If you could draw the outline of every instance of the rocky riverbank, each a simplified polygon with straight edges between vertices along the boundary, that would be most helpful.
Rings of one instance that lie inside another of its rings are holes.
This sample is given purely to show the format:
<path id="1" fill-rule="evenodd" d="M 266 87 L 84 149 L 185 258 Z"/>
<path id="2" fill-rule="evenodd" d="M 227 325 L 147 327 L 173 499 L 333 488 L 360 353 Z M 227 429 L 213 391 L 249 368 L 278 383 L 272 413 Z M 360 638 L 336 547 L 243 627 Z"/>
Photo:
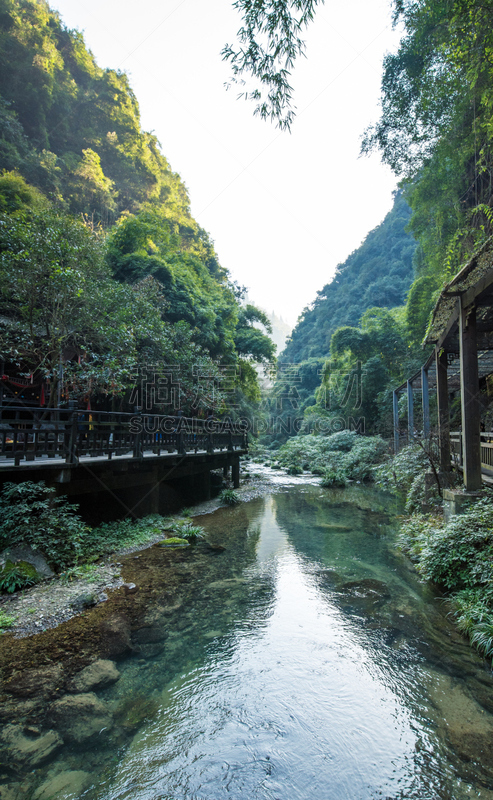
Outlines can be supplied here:
<path id="1" fill-rule="evenodd" d="M 83 566 L 68 579 L 57 576 L 27 589 L 13 594 L 0 596 L 0 610 L 14 622 L 8 631 L 17 638 L 30 636 L 55 627 L 61 623 L 83 613 L 86 609 L 106 602 L 109 593 L 126 586 L 121 574 L 122 565 L 120 558 L 124 555 L 142 550 L 153 545 L 163 537 L 159 535 L 136 547 L 124 549 L 97 563 Z M 279 474 L 257 465 L 253 465 L 252 473 L 244 476 L 237 492 L 242 501 L 247 501 L 271 491 L 279 480 Z M 211 513 L 222 505 L 218 497 L 198 504 L 191 509 L 194 516 Z M 287 477 L 287 481 L 293 480 Z"/>

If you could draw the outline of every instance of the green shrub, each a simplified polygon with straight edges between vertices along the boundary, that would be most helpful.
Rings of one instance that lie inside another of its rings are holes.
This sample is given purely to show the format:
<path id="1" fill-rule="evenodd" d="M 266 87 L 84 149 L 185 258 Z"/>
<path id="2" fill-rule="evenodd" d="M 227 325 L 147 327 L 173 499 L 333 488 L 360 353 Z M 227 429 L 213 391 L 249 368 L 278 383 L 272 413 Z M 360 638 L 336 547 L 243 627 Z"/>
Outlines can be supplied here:
<path id="1" fill-rule="evenodd" d="M 312 434 L 299 435 L 288 440 L 280 449 L 278 453 L 278 462 L 290 474 L 300 474 L 304 469 L 308 469 L 314 474 L 324 475 L 334 473 L 342 477 L 346 480 L 357 480 L 361 481 L 372 479 L 375 466 L 381 461 L 387 450 L 387 444 L 379 437 L 368 437 L 362 436 L 353 431 L 342 431 L 328 436 Z"/>
<path id="2" fill-rule="evenodd" d="M 442 518 L 420 514 L 413 515 L 402 525 L 400 545 L 417 563 L 418 572 L 426 579 L 434 582 L 450 592 L 449 599 L 460 630 L 469 636 L 472 644 L 486 657 L 493 657 L 493 495 L 489 493 L 463 513 L 455 516 L 446 524 Z"/>
<path id="3" fill-rule="evenodd" d="M 470 510 L 455 516 L 444 527 L 431 529 L 423 544 L 420 556 L 419 569 L 422 576 L 451 590 L 469 588 L 479 584 L 489 585 L 493 580 L 493 500 L 488 497 L 477 502 Z"/>
<path id="4" fill-rule="evenodd" d="M 409 445 L 401 449 L 398 454 L 388 459 L 375 469 L 375 479 L 378 485 L 391 492 L 405 493 L 407 494 L 416 478 L 423 475 L 429 468 L 429 461 L 423 449 L 417 445 Z"/>
<path id="5" fill-rule="evenodd" d="M 188 541 L 193 541 L 204 538 L 204 530 L 201 526 L 195 525 L 184 521 L 178 520 L 172 524 L 169 530 L 173 531 L 177 536 Z"/>
<path id="6" fill-rule="evenodd" d="M 297 465 L 293 464 L 286 469 L 288 475 L 298 475 L 303 473 L 303 468 Z"/>
<path id="7" fill-rule="evenodd" d="M 346 480 L 343 474 L 340 473 L 333 470 L 327 470 L 324 474 L 321 481 L 321 485 L 325 487 L 337 487 L 344 488 L 347 484 Z"/>
<path id="8" fill-rule="evenodd" d="M 156 515 L 151 515 L 137 520 L 127 519 L 105 523 L 88 531 L 84 541 L 83 555 L 95 557 L 105 555 L 129 547 L 133 547 L 146 544 L 160 536 L 170 523 L 169 519 Z"/>
<path id="9" fill-rule="evenodd" d="M 81 520 L 74 507 L 64 498 L 56 497 L 54 489 L 45 487 L 44 483 L 25 482 L 20 484 L 6 483 L 0 498 L 0 551 L 8 546 L 27 545 L 42 552 L 52 567 L 58 569 L 75 564 L 82 554 L 84 541 L 89 529 Z"/>
<path id="10" fill-rule="evenodd" d="M 235 505 L 241 502 L 239 495 L 232 489 L 224 489 L 219 495 L 220 500 L 227 505 Z"/>
<path id="11" fill-rule="evenodd" d="M 0 571 L 0 592 L 12 593 L 19 590 L 29 587 L 38 581 L 39 577 L 34 567 L 26 562 L 20 562 L 14 563 L 8 559 L 4 566 Z"/>

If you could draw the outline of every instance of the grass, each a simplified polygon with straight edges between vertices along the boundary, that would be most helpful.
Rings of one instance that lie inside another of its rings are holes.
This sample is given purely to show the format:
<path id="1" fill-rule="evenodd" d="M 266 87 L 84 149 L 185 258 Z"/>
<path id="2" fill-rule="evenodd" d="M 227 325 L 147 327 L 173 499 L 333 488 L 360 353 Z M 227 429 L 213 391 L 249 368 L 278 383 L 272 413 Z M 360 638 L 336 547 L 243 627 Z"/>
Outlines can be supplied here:
<path id="1" fill-rule="evenodd" d="M 16 618 L 8 615 L 0 609 L 0 634 L 5 632 L 5 630 L 9 629 L 15 624 Z"/>

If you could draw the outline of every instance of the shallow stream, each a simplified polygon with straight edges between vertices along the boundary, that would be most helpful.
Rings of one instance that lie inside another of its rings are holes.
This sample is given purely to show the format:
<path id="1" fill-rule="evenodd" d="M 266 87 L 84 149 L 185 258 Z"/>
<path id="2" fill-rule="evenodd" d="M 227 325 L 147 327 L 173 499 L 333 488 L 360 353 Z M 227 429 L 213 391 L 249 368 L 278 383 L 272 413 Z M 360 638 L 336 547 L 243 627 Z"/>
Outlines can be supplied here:
<path id="1" fill-rule="evenodd" d="M 269 496 L 199 518 L 207 532 L 208 543 L 171 551 L 156 546 L 124 560 L 124 576 L 138 584 L 136 594 L 116 593 L 104 606 L 55 631 L 15 645 L 25 672 L 4 673 L 4 708 L 19 710 L 15 722 L 4 711 L 4 735 L 0 794 L 1 800 L 42 800 L 85 797 L 89 800 L 211 800 L 368 800 L 493 798 L 493 679 L 489 669 L 452 628 L 444 601 L 421 583 L 395 547 L 395 509 L 391 499 L 363 486 L 341 491 L 302 484 L 280 488 Z M 121 676 L 81 693 L 80 669 L 95 658 L 113 662 Z M 39 763 L 22 754 L 20 724 L 24 741 L 38 742 L 52 730 L 57 745 Z M 31 688 L 45 670 L 44 696 Z"/>

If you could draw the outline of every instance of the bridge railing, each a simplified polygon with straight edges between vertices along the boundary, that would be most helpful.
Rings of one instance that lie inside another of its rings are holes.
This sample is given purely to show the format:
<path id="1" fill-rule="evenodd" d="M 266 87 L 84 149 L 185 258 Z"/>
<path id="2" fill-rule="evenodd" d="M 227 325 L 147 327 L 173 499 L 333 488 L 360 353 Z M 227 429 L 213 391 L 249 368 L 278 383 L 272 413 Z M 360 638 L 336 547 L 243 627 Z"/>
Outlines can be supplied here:
<path id="1" fill-rule="evenodd" d="M 64 459 L 67 464 L 77 464 L 81 457 L 105 457 L 111 459 L 116 456 L 126 456 L 138 459 L 153 454 L 158 456 L 169 453 L 183 454 L 203 451 L 211 453 L 223 450 L 233 451 L 247 448 L 247 435 L 241 423 L 145 413 L 132 413 L 33 408 L 0 407 L 0 458 L 13 459 L 17 466 L 22 460 L 33 461 L 42 457 Z"/>
<path id="2" fill-rule="evenodd" d="M 493 475 L 493 432 L 481 432 L 480 437 L 481 465 L 482 472 L 486 474 Z M 451 432 L 450 437 L 451 453 L 454 463 L 461 468 L 463 464 L 463 440 L 461 432 Z"/>

